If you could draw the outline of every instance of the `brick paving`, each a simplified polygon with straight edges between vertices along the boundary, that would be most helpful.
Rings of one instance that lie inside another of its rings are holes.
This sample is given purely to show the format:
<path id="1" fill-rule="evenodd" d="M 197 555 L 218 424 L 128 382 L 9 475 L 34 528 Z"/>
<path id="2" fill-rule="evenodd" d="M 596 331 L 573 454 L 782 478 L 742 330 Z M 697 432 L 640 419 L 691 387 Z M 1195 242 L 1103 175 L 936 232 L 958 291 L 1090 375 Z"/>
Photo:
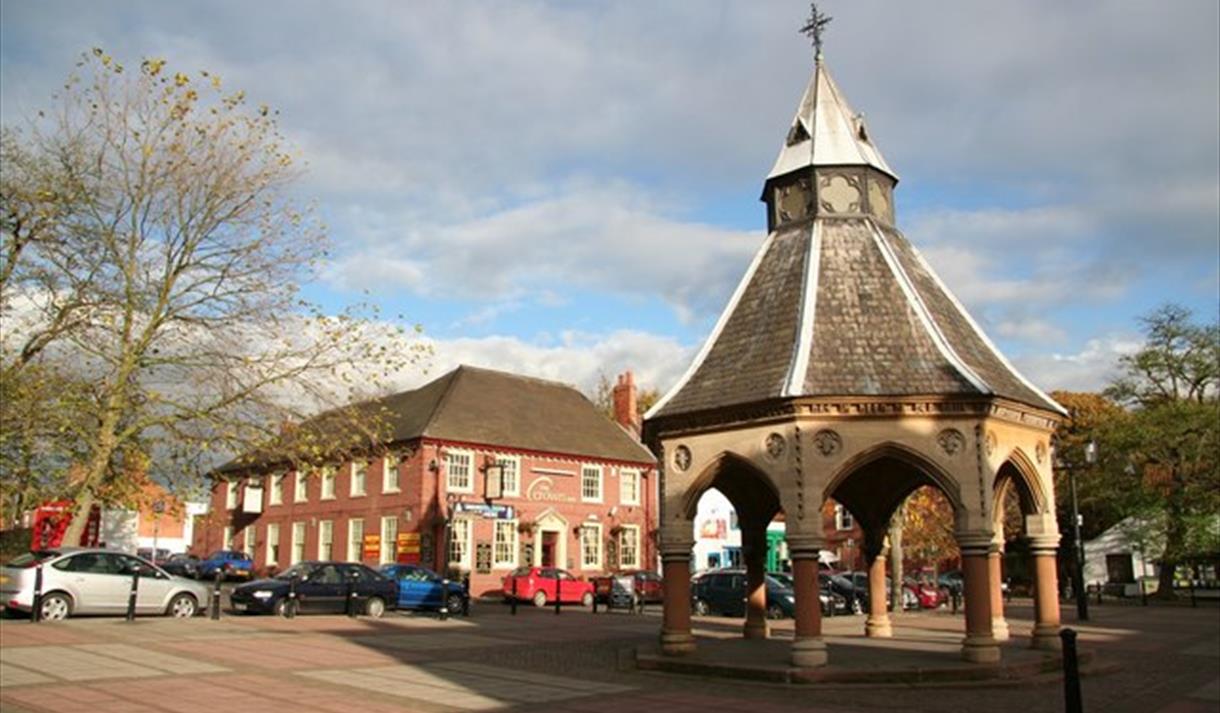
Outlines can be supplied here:
<path id="1" fill-rule="evenodd" d="M 788 711 L 980 711 L 1035 713 L 1062 710 L 1061 683 L 1052 676 L 1003 687 L 916 688 L 787 686 L 723 679 L 641 672 L 628 665 L 633 650 L 655 644 L 659 617 L 565 609 L 562 615 L 525 606 L 515 618 L 502 605 L 480 604 L 468 620 L 392 614 L 381 620 L 325 616 L 286 620 L 267 617 L 226 617 L 221 621 L 86 619 L 37 626 L 22 620 L 0 620 L 0 712 L 85 711 L 95 713 L 283 711 L 287 712 L 531 710 L 620 713 L 624 710 L 777 713 Z M 1220 711 L 1220 611 L 1211 608 L 1094 607 L 1092 621 L 1079 628 L 1081 644 L 1117 671 L 1085 678 L 1082 684 L 1087 711 L 1190 713 Z M 961 616 L 938 612 L 898 617 L 895 643 L 862 640 L 863 617 L 842 617 L 825 620 L 832 664 L 875 667 L 889 661 L 909 665 L 954 659 L 962 625 Z M 739 632 L 740 622 L 709 617 L 698 622 L 696 633 L 703 639 L 733 639 Z M 1030 628 L 1028 603 L 1017 602 L 1008 611 L 1015 640 L 1006 651 L 1016 657 Z M 791 622 L 779 622 L 773 629 L 774 639 L 791 638 Z"/>

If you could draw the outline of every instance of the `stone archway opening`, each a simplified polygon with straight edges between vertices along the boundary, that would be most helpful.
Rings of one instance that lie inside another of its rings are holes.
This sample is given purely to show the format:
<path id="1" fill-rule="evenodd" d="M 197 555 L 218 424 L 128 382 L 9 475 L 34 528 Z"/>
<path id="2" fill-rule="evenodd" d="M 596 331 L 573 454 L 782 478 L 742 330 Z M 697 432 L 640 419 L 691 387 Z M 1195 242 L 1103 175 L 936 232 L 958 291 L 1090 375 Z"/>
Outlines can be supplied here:
<path id="1" fill-rule="evenodd" d="M 745 458 L 725 452 L 715 459 L 690 485 L 684 499 L 686 517 L 694 529 L 696 547 L 692 557 L 696 578 L 692 583 L 691 601 L 695 615 L 716 614 L 743 617 L 743 637 L 748 638 L 766 638 L 769 634 L 768 619 L 782 615 L 779 602 L 768 601 L 766 573 L 774 564 L 773 541 L 768 536 L 768 527 L 782 512 L 779 493 L 767 475 Z M 724 546 L 719 552 L 701 551 L 700 543 L 709 540 L 722 542 Z M 709 513 L 708 500 L 722 502 L 721 512 Z M 704 517 L 700 516 L 700 503 L 704 503 Z"/>
<path id="2" fill-rule="evenodd" d="M 1040 484 L 1036 469 L 1025 455 L 1017 450 L 998 469 L 993 488 L 993 527 L 995 534 L 995 545 L 989 559 L 989 573 L 992 604 L 993 632 L 998 641 L 1010 638 L 1009 626 L 1004 614 L 1005 592 L 1014 588 L 1033 596 L 1035 621 L 1031 641 L 1033 648 L 1056 649 L 1059 643 L 1058 633 L 1060 621 L 1058 596 L 1057 555 L 1058 536 L 1054 521 L 1053 506 Z"/>

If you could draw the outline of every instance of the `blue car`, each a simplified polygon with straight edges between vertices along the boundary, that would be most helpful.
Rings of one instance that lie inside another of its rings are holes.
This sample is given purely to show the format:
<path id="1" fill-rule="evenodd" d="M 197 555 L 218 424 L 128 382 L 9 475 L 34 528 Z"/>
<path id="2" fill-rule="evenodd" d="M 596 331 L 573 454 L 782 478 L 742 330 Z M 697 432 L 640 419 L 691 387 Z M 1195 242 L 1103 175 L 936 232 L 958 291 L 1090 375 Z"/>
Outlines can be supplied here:
<path id="1" fill-rule="evenodd" d="M 442 576 L 427 568 L 414 565 L 390 564 L 380 567 L 380 573 L 398 582 L 398 608 L 410 610 L 433 610 L 440 609 L 443 596 Z M 451 614 L 461 612 L 468 601 L 469 592 L 461 581 L 450 581 L 448 595 L 448 609 Z"/>
<path id="2" fill-rule="evenodd" d="M 215 577 L 218 570 L 222 570 L 225 579 L 234 577 L 249 580 L 253 571 L 253 560 L 246 554 L 239 551 L 221 550 L 213 553 L 198 563 L 196 570 L 198 579 L 211 579 Z"/>

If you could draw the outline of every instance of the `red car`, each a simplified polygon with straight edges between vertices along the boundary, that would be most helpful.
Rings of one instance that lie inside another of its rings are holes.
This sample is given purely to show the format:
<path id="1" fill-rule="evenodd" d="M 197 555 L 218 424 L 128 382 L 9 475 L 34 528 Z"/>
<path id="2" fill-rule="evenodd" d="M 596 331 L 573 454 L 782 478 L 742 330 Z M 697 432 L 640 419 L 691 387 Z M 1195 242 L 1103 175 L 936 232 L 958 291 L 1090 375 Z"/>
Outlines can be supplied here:
<path id="1" fill-rule="evenodd" d="M 597 577 L 591 580 L 594 587 L 594 591 L 598 602 L 609 602 L 613 589 L 613 582 L 615 578 L 624 577 L 631 577 L 634 583 L 635 591 L 640 594 L 646 603 L 660 603 L 663 599 L 663 585 L 660 576 L 654 572 L 641 570 L 627 570 Z"/>
<path id="2" fill-rule="evenodd" d="M 506 599 L 515 598 L 521 601 L 530 600 L 539 608 L 555 602 L 557 595 L 560 603 L 578 603 L 584 606 L 591 606 L 594 598 L 593 583 L 586 581 L 578 580 L 565 570 L 547 567 L 521 567 L 503 578 L 503 591 Z"/>
<path id="3" fill-rule="evenodd" d="M 948 593 L 929 581 L 917 581 L 907 576 L 904 580 L 904 588 L 914 593 L 918 599 L 920 607 L 924 609 L 935 609 L 948 602 Z"/>

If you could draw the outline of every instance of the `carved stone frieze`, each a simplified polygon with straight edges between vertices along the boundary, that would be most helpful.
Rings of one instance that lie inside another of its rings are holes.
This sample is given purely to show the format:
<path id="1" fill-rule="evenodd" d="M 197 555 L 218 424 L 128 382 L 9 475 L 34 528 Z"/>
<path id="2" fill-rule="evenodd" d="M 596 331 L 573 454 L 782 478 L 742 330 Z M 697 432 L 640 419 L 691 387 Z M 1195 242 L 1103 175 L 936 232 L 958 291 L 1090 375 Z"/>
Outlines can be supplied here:
<path id="1" fill-rule="evenodd" d="M 692 455 L 690 449 L 684 445 L 680 445 L 675 449 L 674 456 L 674 465 L 677 470 L 684 472 L 689 469 L 692 461 Z"/>
<path id="2" fill-rule="evenodd" d="M 1042 464 L 1047 460 L 1048 451 L 1046 442 L 1039 440 L 1035 449 L 1035 454 L 1038 464 Z"/>
<path id="3" fill-rule="evenodd" d="M 835 431 L 828 429 L 822 429 L 815 433 L 813 437 L 813 442 L 815 446 L 822 455 L 827 458 L 832 457 L 842 450 L 842 440 L 840 435 Z"/>
<path id="4" fill-rule="evenodd" d="M 942 450 L 949 456 L 953 456 L 963 450 L 966 442 L 964 434 L 960 431 L 953 428 L 941 430 L 938 436 L 937 441 Z"/>
<path id="5" fill-rule="evenodd" d="M 784 454 L 786 450 L 786 440 L 781 434 L 773 432 L 766 437 L 765 442 L 765 448 L 769 457 L 775 460 L 780 459 Z"/>
<path id="6" fill-rule="evenodd" d="M 994 431 L 987 431 L 985 437 L 984 442 L 986 455 L 989 456 L 993 455 L 998 445 L 998 440 Z"/>

